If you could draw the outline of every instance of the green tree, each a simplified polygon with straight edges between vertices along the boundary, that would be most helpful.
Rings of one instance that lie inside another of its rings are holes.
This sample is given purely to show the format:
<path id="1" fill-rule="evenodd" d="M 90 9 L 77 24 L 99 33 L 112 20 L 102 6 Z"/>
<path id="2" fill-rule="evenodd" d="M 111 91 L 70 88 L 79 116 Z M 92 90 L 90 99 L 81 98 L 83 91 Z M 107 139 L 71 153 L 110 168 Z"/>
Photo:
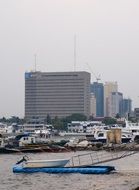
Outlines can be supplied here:
<path id="1" fill-rule="evenodd" d="M 71 122 L 72 121 L 86 121 L 87 119 L 87 117 L 85 115 L 77 113 L 76 113 L 74 114 L 73 114 L 64 118 L 61 119 L 61 121 L 63 124 L 63 129 L 66 130 L 67 130 L 67 124 Z"/>
<path id="2" fill-rule="evenodd" d="M 7 119 L 4 117 L 0 119 L 0 122 L 7 122 Z"/>
<path id="3" fill-rule="evenodd" d="M 59 130 L 63 130 L 64 129 L 64 125 L 62 121 L 61 122 L 61 118 L 60 120 L 57 116 L 52 120 L 52 125 L 53 125 L 55 129 Z"/>
<path id="4" fill-rule="evenodd" d="M 121 118 L 119 113 L 117 113 L 115 117 L 117 119 Z"/>
<path id="5" fill-rule="evenodd" d="M 85 115 L 77 113 L 73 114 L 69 116 L 68 116 L 64 119 L 68 122 L 75 121 L 86 121 L 87 119 L 87 117 Z"/>
<path id="6" fill-rule="evenodd" d="M 94 120 L 94 116 L 92 115 L 90 115 L 89 118 L 90 121 L 93 121 Z"/>
<path id="7" fill-rule="evenodd" d="M 113 118 L 109 117 L 105 117 L 103 121 L 104 124 L 106 125 L 117 124 L 117 120 Z"/>
<path id="8" fill-rule="evenodd" d="M 16 116 L 12 116 L 12 117 L 8 119 L 9 123 L 15 123 L 19 124 L 20 122 L 20 118 Z"/>

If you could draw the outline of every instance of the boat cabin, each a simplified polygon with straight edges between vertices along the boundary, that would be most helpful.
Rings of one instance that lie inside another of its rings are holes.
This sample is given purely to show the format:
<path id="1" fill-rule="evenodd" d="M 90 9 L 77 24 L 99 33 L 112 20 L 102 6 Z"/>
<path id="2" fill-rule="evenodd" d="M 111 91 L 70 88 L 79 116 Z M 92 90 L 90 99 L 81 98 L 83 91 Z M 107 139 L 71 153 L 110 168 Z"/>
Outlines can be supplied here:
<path id="1" fill-rule="evenodd" d="M 28 144 L 32 144 L 36 143 L 36 139 L 35 136 L 31 136 L 28 134 L 23 134 L 21 135 L 17 135 L 15 138 L 16 142 L 18 142 L 18 145 L 19 147 L 24 146 Z"/>

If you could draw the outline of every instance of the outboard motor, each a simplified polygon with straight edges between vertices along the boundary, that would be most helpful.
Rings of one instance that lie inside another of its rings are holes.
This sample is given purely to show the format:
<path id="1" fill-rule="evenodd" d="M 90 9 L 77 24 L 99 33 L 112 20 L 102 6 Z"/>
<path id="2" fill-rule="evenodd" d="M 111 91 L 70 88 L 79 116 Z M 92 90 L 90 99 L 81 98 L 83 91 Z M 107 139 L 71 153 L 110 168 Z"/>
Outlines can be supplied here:
<path id="1" fill-rule="evenodd" d="M 23 156 L 23 158 L 16 163 L 17 165 L 25 161 L 26 162 L 29 158 L 27 156 Z"/>

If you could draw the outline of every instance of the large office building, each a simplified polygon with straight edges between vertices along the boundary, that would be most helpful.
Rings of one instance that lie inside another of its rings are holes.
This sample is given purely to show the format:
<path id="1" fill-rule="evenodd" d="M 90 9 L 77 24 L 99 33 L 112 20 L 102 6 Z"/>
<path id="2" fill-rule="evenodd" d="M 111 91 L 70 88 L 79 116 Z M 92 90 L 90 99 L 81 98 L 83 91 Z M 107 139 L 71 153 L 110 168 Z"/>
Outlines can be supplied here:
<path id="1" fill-rule="evenodd" d="M 91 92 L 94 93 L 96 100 L 96 117 L 103 117 L 104 115 L 104 90 L 103 83 L 93 82 L 95 83 L 91 84 Z"/>
<path id="2" fill-rule="evenodd" d="M 77 113 L 83 114 L 89 117 L 90 113 L 90 73 L 86 72 L 82 71 L 84 72 L 29 72 L 25 73 L 25 118 L 28 120 L 32 118 L 37 117 L 43 119 L 45 119 L 49 113 L 51 118 L 53 118 L 57 116 L 58 118 L 62 118 L 68 116 L 72 114 Z"/>

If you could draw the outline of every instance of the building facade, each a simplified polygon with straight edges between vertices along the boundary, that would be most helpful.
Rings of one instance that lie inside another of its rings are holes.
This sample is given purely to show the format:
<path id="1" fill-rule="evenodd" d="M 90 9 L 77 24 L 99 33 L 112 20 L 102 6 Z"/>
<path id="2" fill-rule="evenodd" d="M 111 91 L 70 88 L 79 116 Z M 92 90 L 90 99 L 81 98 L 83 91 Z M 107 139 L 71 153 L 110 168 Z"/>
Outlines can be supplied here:
<path id="1" fill-rule="evenodd" d="M 118 113 L 121 117 L 122 113 L 122 106 L 123 94 L 119 92 L 112 92 L 111 97 L 111 110 L 112 108 L 111 113 L 111 117 L 116 117 L 116 116 Z"/>
<path id="2" fill-rule="evenodd" d="M 90 116 L 96 117 L 96 98 L 94 94 L 95 93 L 91 93 L 90 107 Z"/>
<path id="3" fill-rule="evenodd" d="M 25 73 L 25 117 L 27 120 L 32 118 L 34 117 L 38 117 L 44 119 L 46 118 L 48 114 L 49 114 L 51 118 L 57 117 L 62 118 L 68 116 L 72 114 L 77 113 L 83 114 L 89 117 L 90 113 L 90 73 L 86 72 L 49 72 L 51 73 L 45 72 L 27 72 L 29 73 Z"/>
<path id="4" fill-rule="evenodd" d="M 110 107 L 112 106 L 111 101 L 111 96 L 112 92 L 118 92 L 118 86 L 117 82 L 105 82 L 104 87 L 104 116 L 109 117 L 111 117 L 112 113 L 111 112 L 112 108 Z"/>
<path id="5" fill-rule="evenodd" d="M 128 98 L 126 100 L 125 97 L 122 101 L 122 117 L 127 117 L 129 113 L 130 115 L 132 111 L 132 100 Z"/>
<path id="6" fill-rule="evenodd" d="M 139 108 L 134 108 L 134 114 L 137 121 L 139 122 Z"/>
<path id="7" fill-rule="evenodd" d="M 91 84 L 91 92 L 94 93 L 96 100 L 96 117 L 103 117 L 104 115 L 104 88 L 102 83 L 94 82 L 95 83 Z"/>

